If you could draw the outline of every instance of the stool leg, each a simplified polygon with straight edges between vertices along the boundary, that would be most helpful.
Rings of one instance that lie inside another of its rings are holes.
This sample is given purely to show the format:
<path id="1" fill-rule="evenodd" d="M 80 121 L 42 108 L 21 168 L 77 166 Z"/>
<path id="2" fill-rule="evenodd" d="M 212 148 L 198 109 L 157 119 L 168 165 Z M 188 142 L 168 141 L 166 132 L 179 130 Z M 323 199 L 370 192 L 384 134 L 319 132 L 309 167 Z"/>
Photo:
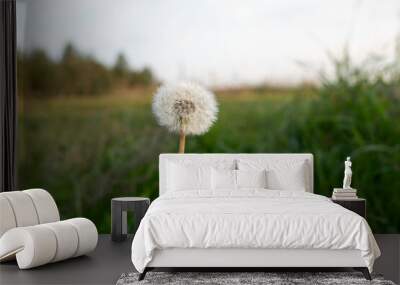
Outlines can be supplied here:
<path id="1" fill-rule="evenodd" d="M 113 241 L 122 241 L 126 239 L 126 229 L 127 225 L 126 212 L 122 210 L 122 206 L 121 203 L 114 202 L 111 203 L 112 221 L 112 232 L 111 236 Z"/>
<path id="2" fill-rule="evenodd" d="M 122 211 L 121 216 L 122 232 L 122 237 L 125 241 L 128 232 L 127 227 L 128 227 L 127 224 L 127 211 Z"/>

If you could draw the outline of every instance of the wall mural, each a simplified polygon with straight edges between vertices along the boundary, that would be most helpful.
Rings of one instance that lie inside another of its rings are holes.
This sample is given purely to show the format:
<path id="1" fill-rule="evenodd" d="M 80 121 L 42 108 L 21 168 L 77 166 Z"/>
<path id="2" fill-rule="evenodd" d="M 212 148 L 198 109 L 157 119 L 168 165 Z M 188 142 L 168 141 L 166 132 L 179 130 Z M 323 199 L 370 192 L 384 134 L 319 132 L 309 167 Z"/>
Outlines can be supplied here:
<path id="1" fill-rule="evenodd" d="M 218 119 L 207 133 L 186 140 L 185 153 L 240 153 L 309 152 L 315 155 L 315 193 L 330 196 L 334 187 L 342 187 L 344 168 L 343 162 L 349 155 L 353 164 L 351 186 L 357 189 L 357 195 L 368 199 L 368 221 L 375 233 L 394 233 L 400 231 L 400 39 L 399 1 L 387 1 L 381 6 L 378 1 L 295 1 L 239 2 L 232 6 L 230 1 L 166 1 L 32 0 L 17 2 L 18 32 L 18 189 L 41 187 L 48 190 L 55 197 L 63 219 L 82 215 L 96 222 L 99 232 L 110 232 L 110 198 L 120 196 L 144 196 L 153 199 L 158 196 L 158 157 L 160 153 L 177 152 L 177 136 L 160 126 L 152 112 L 152 99 L 160 85 L 182 81 L 198 83 L 212 92 L 218 103 Z"/>

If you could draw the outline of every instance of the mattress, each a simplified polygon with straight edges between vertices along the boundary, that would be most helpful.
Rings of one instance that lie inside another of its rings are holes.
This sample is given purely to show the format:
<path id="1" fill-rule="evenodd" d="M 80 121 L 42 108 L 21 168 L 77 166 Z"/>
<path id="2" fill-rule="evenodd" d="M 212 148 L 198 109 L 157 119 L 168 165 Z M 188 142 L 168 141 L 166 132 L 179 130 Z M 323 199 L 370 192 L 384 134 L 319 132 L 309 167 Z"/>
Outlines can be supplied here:
<path id="1" fill-rule="evenodd" d="M 326 197 L 310 193 L 297 191 L 286 191 L 255 189 L 244 189 L 239 191 L 224 191 L 210 193 L 198 191 L 183 191 L 166 193 L 155 200 L 142 220 L 132 243 L 132 261 L 137 271 L 142 272 L 153 258 L 156 250 L 171 249 L 175 248 L 184 249 L 306 249 L 359 250 L 367 267 L 372 271 L 374 260 L 381 254 L 367 222 L 360 216 L 332 202 Z"/>

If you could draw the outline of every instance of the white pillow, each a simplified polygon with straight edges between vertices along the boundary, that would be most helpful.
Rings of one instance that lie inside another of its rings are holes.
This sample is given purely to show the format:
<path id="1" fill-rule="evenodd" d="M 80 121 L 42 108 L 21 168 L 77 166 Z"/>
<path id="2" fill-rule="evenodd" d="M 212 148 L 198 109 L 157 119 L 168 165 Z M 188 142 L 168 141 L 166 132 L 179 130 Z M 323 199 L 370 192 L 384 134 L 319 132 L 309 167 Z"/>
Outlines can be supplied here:
<path id="1" fill-rule="evenodd" d="M 214 191 L 231 190 L 229 191 L 236 190 L 242 188 L 267 188 L 267 170 L 236 170 L 218 169 L 212 168 L 212 181 Z"/>
<path id="2" fill-rule="evenodd" d="M 306 184 L 307 186 L 306 179 L 304 173 L 304 163 L 300 166 L 295 168 L 285 170 L 285 172 L 274 170 L 267 171 L 268 189 L 279 190 L 302 191 L 306 192 Z"/>
<path id="3" fill-rule="evenodd" d="M 217 169 L 213 168 L 212 171 L 213 189 L 217 191 L 220 190 L 236 190 L 236 170 L 224 169 Z"/>
<path id="4" fill-rule="evenodd" d="M 238 162 L 238 170 L 259 170 L 266 169 L 267 179 L 267 189 L 280 190 L 305 191 L 309 188 L 310 182 L 308 179 L 308 171 L 310 171 L 306 160 L 293 160 L 281 159 L 271 160 L 257 159 L 253 160 L 247 159 L 240 159 Z"/>
<path id="5" fill-rule="evenodd" d="M 236 170 L 237 183 L 237 187 L 238 189 L 243 188 L 267 188 L 267 172 L 264 168 L 264 170 Z"/>
<path id="6" fill-rule="evenodd" d="M 212 171 L 211 167 L 205 166 L 184 165 L 171 162 L 169 162 L 167 166 L 168 167 L 167 174 L 168 174 L 167 181 L 167 185 L 168 191 L 174 191 L 197 190 L 212 190 Z"/>

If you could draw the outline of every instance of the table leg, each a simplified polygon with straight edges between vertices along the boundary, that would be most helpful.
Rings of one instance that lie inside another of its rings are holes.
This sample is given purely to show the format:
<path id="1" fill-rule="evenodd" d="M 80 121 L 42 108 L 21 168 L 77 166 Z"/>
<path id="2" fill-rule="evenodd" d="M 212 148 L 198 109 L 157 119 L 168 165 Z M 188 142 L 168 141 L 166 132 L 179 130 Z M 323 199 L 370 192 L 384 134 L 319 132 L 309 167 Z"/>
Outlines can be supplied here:
<path id="1" fill-rule="evenodd" d="M 121 203 L 114 203 L 112 201 L 111 205 L 112 219 L 112 232 L 111 236 L 113 241 L 123 241 L 126 239 L 127 235 L 127 215 L 126 211 L 123 211 Z"/>

